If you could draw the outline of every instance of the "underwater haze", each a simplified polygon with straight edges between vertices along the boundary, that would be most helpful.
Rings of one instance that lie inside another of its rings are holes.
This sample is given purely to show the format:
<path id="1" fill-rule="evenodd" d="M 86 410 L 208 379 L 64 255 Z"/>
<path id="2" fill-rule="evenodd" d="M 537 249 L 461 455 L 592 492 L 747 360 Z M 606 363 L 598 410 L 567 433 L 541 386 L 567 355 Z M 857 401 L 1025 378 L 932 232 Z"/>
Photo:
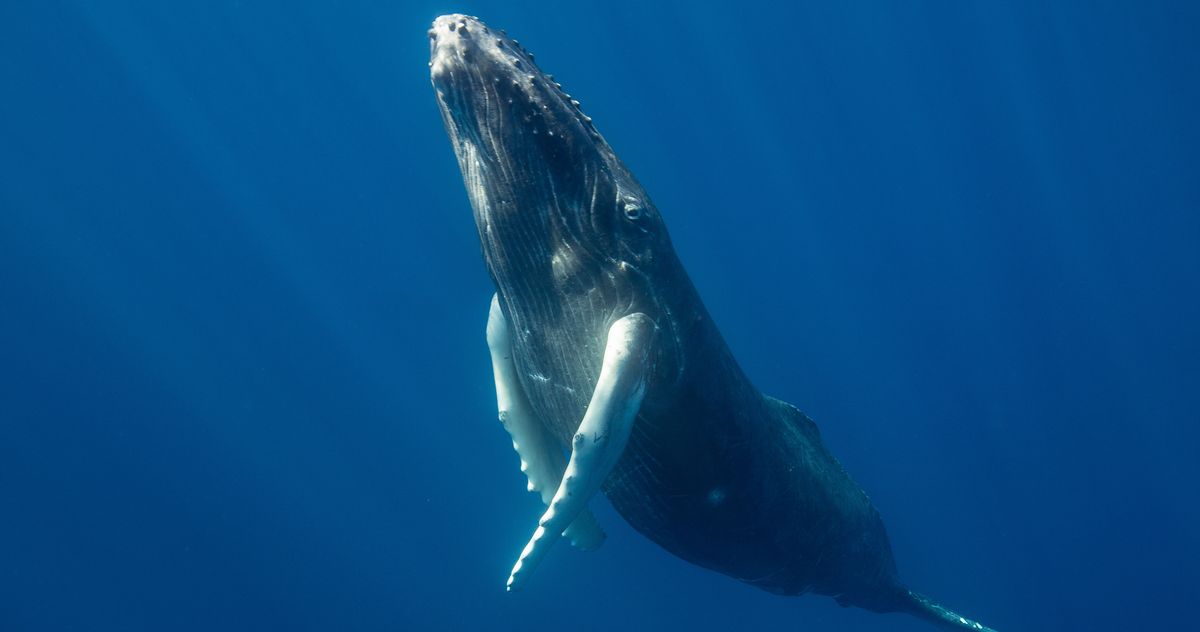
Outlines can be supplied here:
<path id="1" fill-rule="evenodd" d="M 957 611 L 1002 631 L 1191 629 L 1200 603 L 1200 248 L 1200 4 L 1188 2 L 801 2 L 778 7 L 735 2 L 273 1 L 91 2 L 7 0 L 0 14 L 0 630 L 754 630 L 931 631 L 915 618 L 839 607 L 825 596 L 778 597 L 673 557 L 632 530 L 602 498 L 591 504 L 610 537 L 596 553 L 557 546 L 522 592 L 505 594 L 505 578 L 542 511 L 499 422 L 484 328 L 492 294 L 466 194 L 429 82 L 427 27 L 440 13 L 470 13 L 518 38 L 576 99 L 656 201 L 681 259 L 742 367 L 761 390 L 800 406 L 883 516 L 903 581 Z"/>

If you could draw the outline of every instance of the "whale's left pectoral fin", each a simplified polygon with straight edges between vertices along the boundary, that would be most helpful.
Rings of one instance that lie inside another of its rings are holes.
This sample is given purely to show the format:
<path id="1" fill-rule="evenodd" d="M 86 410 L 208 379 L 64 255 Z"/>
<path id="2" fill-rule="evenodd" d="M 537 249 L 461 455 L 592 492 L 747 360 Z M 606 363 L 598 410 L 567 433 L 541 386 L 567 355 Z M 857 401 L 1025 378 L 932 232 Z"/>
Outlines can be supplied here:
<path id="1" fill-rule="evenodd" d="M 519 588 L 563 532 L 587 506 L 589 500 L 597 491 L 623 452 L 645 393 L 650 353 L 650 344 L 655 328 L 653 321 L 645 314 L 636 313 L 621 318 L 610 327 L 602 366 L 591 400 L 572 442 L 572 450 L 565 474 L 548 508 L 539 521 L 539 525 L 513 568 L 507 584 L 508 591 Z"/>

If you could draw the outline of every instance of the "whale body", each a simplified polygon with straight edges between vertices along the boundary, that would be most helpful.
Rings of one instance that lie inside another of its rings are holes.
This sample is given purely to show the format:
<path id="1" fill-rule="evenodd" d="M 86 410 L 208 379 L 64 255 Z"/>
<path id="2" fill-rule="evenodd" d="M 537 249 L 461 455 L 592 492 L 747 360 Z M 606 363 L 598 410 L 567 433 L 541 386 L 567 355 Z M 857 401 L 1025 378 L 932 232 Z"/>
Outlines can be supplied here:
<path id="1" fill-rule="evenodd" d="M 563 537 L 585 550 L 599 546 L 605 536 L 586 505 L 596 492 L 604 493 L 621 516 L 638 531 L 680 558 L 780 595 L 820 594 L 876 612 L 906 612 L 954 629 L 990 630 L 908 589 L 900 580 L 880 514 L 822 442 L 816 424 L 792 405 L 761 393 L 739 367 L 676 255 L 657 207 L 581 109 L 515 40 L 472 17 L 457 14 L 438 17 L 430 31 L 432 84 L 474 213 L 485 263 L 496 287 L 487 327 L 501 420 L 511 436 L 532 490 L 541 494 L 547 509 L 509 576 L 508 589 L 522 588 L 553 544 Z"/>

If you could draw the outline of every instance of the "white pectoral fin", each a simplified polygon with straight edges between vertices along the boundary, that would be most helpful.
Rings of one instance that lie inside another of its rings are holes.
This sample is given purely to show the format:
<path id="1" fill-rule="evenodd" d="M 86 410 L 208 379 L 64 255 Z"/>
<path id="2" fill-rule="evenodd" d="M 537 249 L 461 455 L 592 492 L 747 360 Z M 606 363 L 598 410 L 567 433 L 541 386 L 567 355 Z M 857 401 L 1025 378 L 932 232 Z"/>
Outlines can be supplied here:
<path id="1" fill-rule="evenodd" d="M 618 320 L 610 327 L 602 367 L 589 405 L 572 443 L 572 451 L 566 472 L 531 539 L 522 552 L 512 571 L 507 584 L 508 590 L 518 589 L 564 531 L 587 507 L 587 503 L 597 491 L 623 452 L 645 394 L 650 342 L 655 326 L 646 314 L 636 313 Z"/>
<path id="2" fill-rule="evenodd" d="M 539 494 L 544 504 L 549 506 L 566 470 L 567 460 L 564 454 L 554 443 L 544 426 L 534 414 L 518 379 L 513 359 L 509 327 L 500 308 L 497 298 L 493 297 L 487 328 L 487 336 L 493 367 L 500 422 L 510 435 L 521 462 L 521 469 L 528 477 L 528 490 Z M 593 550 L 603 543 L 605 535 L 592 513 L 585 508 L 563 534 L 577 547 L 584 550 Z"/>

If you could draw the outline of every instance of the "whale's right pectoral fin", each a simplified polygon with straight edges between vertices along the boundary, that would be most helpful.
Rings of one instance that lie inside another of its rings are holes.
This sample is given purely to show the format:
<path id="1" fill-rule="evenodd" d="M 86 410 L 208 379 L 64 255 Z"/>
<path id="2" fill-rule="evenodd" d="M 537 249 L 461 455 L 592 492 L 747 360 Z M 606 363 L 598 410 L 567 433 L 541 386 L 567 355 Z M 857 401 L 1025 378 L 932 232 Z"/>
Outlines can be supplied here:
<path id="1" fill-rule="evenodd" d="M 494 371 L 499 418 L 510 437 L 521 461 L 521 470 L 527 475 L 529 491 L 538 493 L 545 505 L 549 506 L 560 484 L 567 465 L 566 457 L 541 422 L 535 415 L 519 382 L 513 360 L 509 327 L 499 305 L 497 297 L 493 297 L 487 327 L 487 338 Z M 604 542 L 605 535 L 591 511 L 585 508 L 565 531 L 564 536 L 575 546 L 583 550 L 594 550 Z"/>
<path id="2" fill-rule="evenodd" d="M 618 320 L 610 327 L 602 365 L 592 397 L 572 443 L 572 451 L 564 477 L 532 537 L 522 552 L 511 573 L 507 586 L 510 591 L 519 588 L 567 527 L 586 509 L 588 501 L 597 491 L 623 452 L 645 394 L 650 345 L 655 325 L 645 314 L 635 313 Z"/>

